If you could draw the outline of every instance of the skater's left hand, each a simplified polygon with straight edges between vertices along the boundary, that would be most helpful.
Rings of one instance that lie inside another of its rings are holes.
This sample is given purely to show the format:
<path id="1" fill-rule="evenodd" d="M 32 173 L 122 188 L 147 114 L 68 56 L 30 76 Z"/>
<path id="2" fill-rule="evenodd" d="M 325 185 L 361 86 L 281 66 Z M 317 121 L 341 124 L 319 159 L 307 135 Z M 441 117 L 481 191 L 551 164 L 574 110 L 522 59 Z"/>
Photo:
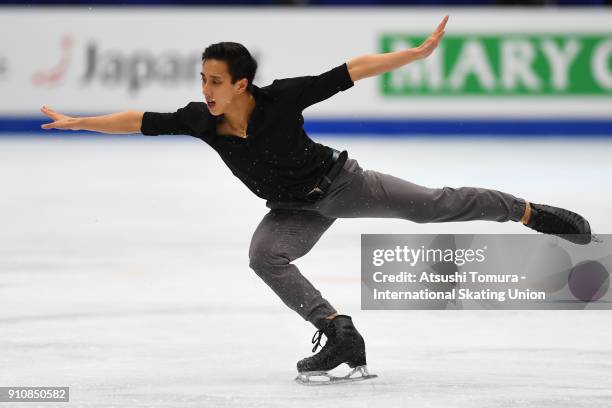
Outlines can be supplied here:
<path id="1" fill-rule="evenodd" d="M 425 58 L 429 56 L 438 46 L 438 45 L 445 33 L 445 27 L 449 17 L 447 14 L 442 20 L 438 26 L 433 34 L 428 38 L 418 47 L 416 49 L 418 52 L 420 58 Z"/>

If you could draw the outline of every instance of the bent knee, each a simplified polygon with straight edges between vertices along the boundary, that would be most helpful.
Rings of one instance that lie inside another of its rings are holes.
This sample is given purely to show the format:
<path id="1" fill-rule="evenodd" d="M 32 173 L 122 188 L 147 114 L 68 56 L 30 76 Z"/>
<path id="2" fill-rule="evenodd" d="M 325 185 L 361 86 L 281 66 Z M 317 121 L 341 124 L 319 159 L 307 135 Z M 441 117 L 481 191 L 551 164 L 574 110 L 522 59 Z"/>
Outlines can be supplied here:
<path id="1" fill-rule="evenodd" d="M 268 248 L 253 248 L 249 250 L 249 267 L 259 274 L 259 271 L 272 267 L 286 265 L 290 263 L 290 261 L 287 257 L 282 254 L 272 250 Z"/>

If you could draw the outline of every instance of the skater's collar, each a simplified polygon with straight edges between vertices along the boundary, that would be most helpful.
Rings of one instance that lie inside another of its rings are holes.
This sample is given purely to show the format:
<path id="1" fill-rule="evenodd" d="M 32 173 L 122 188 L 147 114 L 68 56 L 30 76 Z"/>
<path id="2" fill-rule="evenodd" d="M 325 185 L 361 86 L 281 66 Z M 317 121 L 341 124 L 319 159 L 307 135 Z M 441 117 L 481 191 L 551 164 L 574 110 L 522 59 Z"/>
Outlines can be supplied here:
<path id="1" fill-rule="evenodd" d="M 257 132 L 263 121 L 264 104 L 271 97 L 267 91 L 256 86 L 257 85 L 252 85 L 251 90 L 251 94 L 253 95 L 255 102 L 255 106 L 249 117 L 247 126 L 248 134 L 246 138 L 239 138 L 250 142 L 254 139 Z M 217 125 L 224 120 L 224 115 L 215 116 L 215 122 Z M 214 136 L 220 136 L 217 132 L 217 126 L 213 127 Z"/>

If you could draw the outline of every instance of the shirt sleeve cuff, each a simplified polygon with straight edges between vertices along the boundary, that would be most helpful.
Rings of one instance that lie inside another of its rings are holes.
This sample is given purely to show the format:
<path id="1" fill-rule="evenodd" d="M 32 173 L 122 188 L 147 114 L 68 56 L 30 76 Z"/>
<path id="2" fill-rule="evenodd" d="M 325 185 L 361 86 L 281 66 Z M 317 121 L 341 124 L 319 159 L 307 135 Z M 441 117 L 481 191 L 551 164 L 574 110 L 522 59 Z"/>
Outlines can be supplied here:
<path id="1" fill-rule="evenodd" d="M 350 76 L 347 63 L 345 63 L 338 67 L 339 73 L 339 79 L 342 79 L 339 81 L 340 85 L 340 90 L 343 91 L 348 89 L 352 87 L 354 84 Z"/>
<path id="2" fill-rule="evenodd" d="M 141 129 L 140 130 L 143 135 L 154 136 L 160 135 L 155 130 L 154 124 L 155 112 L 144 112 L 141 125 Z"/>

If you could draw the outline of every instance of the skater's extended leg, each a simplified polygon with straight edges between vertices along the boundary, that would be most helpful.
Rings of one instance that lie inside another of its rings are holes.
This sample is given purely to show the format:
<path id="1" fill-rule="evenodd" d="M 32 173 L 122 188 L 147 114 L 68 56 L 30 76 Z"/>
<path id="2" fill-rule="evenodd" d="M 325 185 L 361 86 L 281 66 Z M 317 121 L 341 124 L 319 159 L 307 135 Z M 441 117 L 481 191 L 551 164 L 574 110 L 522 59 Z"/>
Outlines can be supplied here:
<path id="1" fill-rule="evenodd" d="M 379 218 L 399 218 L 421 223 L 479 220 L 489 220 L 501 222 L 512 220 L 520 221 L 526 209 L 524 200 L 500 191 L 474 187 L 447 188 L 430 188 L 418 185 L 394 176 L 371 170 L 363 170 L 353 159 L 352 163 L 347 162 L 348 168 L 352 174 L 352 180 L 334 193 L 333 191 L 321 200 L 320 211 L 325 215 L 337 218 L 368 217 Z"/>
<path id="2" fill-rule="evenodd" d="M 325 327 L 325 318 L 334 315 L 336 311 L 314 286 L 302 275 L 293 261 L 309 252 L 327 229 L 331 226 L 335 219 L 311 211 L 293 210 L 271 210 L 262 220 L 258 226 L 252 238 L 249 250 L 249 265 L 281 299 L 286 305 L 319 328 Z"/>
<path id="3" fill-rule="evenodd" d="M 327 216 L 338 218 L 362 217 L 399 218 L 421 223 L 477 220 L 506 221 L 521 221 L 527 226 L 539 232 L 557 235 L 574 243 L 587 244 L 593 239 L 588 221 L 578 214 L 565 209 L 539 204 L 529 204 L 524 200 L 500 191 L 474 187 L 459 187 L 427 188 L 394 176 L 370 170 L 363 170 L 354 159 L 346 162 L 346 166 L 326 196 L 317 205 L 320 212 Z"/>

